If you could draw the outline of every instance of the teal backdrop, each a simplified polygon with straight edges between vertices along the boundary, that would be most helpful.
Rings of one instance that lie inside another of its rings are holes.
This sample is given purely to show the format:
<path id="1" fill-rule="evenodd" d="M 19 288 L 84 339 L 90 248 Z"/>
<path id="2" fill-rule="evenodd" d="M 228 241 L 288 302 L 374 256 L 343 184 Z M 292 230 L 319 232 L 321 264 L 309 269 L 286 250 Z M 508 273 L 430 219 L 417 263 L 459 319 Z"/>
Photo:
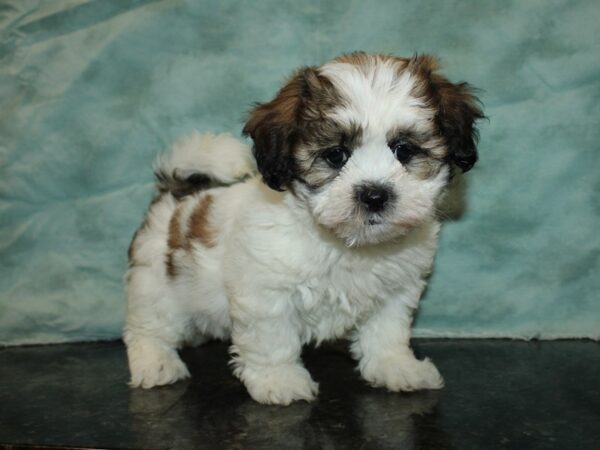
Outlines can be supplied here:
<path id="1" fill-rule="evenodd" d="M 489 121 L 481 123 L 480 163 L 467 176 L 467 209 L 460 219 L 445 224 L 434 273 L 416 322 L 416 336 L 552 338 L 563 337 L 600 338 L 600 28 L 600 3 L 596 0 L 518 0 L 256 1 L 17 0 L 0 3 L 0 345 L 119 338 L 125 311 L 122 283 L 128 243 L 152 195 L 151 161 L 177 137 L 193 130 L 240 133 L 243 119 L 252 102 L 268 100 L 291 71 L 301 65 L 319 64 L 343 52 L 359 50 L 407 55 L 417 52 L 438 54 L 451 80 L 467 80 L 479 88 Z"/>

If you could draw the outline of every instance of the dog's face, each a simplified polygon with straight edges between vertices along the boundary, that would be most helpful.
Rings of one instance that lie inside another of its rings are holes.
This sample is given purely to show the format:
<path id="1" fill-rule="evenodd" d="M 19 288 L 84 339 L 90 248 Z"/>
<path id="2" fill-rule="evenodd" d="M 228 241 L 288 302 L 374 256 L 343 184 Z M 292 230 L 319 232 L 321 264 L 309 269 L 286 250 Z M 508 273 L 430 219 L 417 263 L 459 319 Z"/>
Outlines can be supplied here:
<path id="1" fill-rule="evenodd" d="M 475 120 L 484 117 L 467 83 L 453 84 L 437 73 L 437 62 L 430 56 L 419 56 L 411 59 L 356 53 L 340 57 L 318 68 L 312 67 L 299 70 L 270 102 L 256 106 L 243 131 L 254 139 L 254 153 L 263 179 L 271 188 L 279 190 L 289 189 L 307 205 L 317 223 L 331 230 L 348 245 L 360 245 L 385 241 L 406 233 L 412 228 L 435 218 L 436 204 L 455 167 L 468 171 L 477 160 Z"/>

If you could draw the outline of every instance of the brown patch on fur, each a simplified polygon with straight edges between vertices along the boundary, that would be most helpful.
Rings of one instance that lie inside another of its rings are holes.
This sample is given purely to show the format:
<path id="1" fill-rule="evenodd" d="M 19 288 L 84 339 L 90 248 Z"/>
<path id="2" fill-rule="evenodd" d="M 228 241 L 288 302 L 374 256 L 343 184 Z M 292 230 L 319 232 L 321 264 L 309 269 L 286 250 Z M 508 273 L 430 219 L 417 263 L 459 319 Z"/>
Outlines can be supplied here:
<path id="1" fill-rule="evenodd" d="M 169 224 L 168 237 L 167 243 L 168 247 L 166 255 L 166 260 L 165 262 L 167 275 L 171 278 L 177 277 L 177 268 L 174 255 L 175 251 L 185 247 L 185 240 L 182 234 L 181 223 L 180 224 L 182 210 L 181 206 L 178 206 L 171 217 Z"/>
<path id="2" fill-rule="evenodd" d="M 166 257 L 165 266 L 166 264 L 166 272 L 169 278 L 174 279 L 177 275 L 177 268 L 174 259 L 174 251 L 172 250 L 167 252 Z"/>
<path id="3" fill-rule="evenodd" d="M 249 135 L 254 141 L 253 151 L 260 171 L 265 182 L 273 189 L 282 190 L 288 188 L 291 181 L 298 172 L 297 162 L 294 154 L 301 143 L 316 133 L 318 128 L 326 123 L 326 112 L 343 102 L 331 82 L 314 67 L 306 67 L 296 72 L 271 101 L 258 105 L 251 113 L 243 131 L 245 135 Z"/>
<path id="4" fill-rule="evenodd" d="M 436 175 L 442 167 L 447 151 L 444 144 L 439 137 L 435 136 L 429 131 L 425 132 L 402 128 L 398 128 L 387 131 L 386 138 L 391 149 L 398 140 L 407 143 L 415 150 L 414 155 L 405 165 L 408 171 L 418 178 L 424 180 Z"/>
<path id="5" fill-rule="evenodd" d="M 157 181 L 157 187 L 161 195 L 169 193 L 176 199 L 179 200 L 186 196 L 193 194 L 196 192 L 218 186 L 223 184 L 211 179 L 208 175 L 197 173 L 195 173 L 190 176 L 183 178 L 181 176 L 176 170 L 171 173 L 166 173 L 161 170 L 157 170 L 155 173 L 155 177 Z"/>
<path id="6" fill-rule="evenodd" d="M 185 241 L 181 231 L 181 224 L 180 222 L 182 210 L 181 206 L 178 206 L 175 210 L 171 218 L 169 223 L 169 227 L 168 238 L 167 243 L 170 249 L 173 250 L 184 247 Z"/>
<path id="7" fill-rule="evenodd" d="M 275 97 L 271 101 L 257 106 L 251 114 L 245 126 L 244 131 L 252 136 L 255 133 L 260 131 L 261 124 L 266 120 L 271 120 L 276 124 L 293 124 L 296 120 L 300 105 L 302 101 L 304 86 L 307 82 L 308 77 L 312 75 L 313 68 L 307 68 L 302 70 L 297 71 L 279 91 Z"/>
<path id="8" fill-rule="evenodd" d="M 453 163 L 465 172 L 473 166 L 477 160 L 477 153 L 476 146 L 478 135 L 475 125 L 476 121 L 485 117 L 481 109 L 473 88 L 467 83 L 452 83 L 445 77 L 437 72 L 440 66 L 438 60 L 430 55 L 417 55 L 408 62 L 407 69 L 417 76 L 419 81 L 415 83 L 412 94 L 417 97 L 424 99 L 427 105 L 437 110 L 435 121 L 436 130 L 444 140 L 448 149 L 447 160 Z"/>
<path id="9" fill-rule="evenodd" d="M 191 249 L 193 240 L 197 240 L 203 244 L 206 248 L 213 248 L 216 244 L 216 233 L 211 227 L 208 219 L 214 198 L 210 195 L 205 195 L 198 201 L 188 219 L 187 228 L 184 234 L 183 219 L 183 205 L 178 206 L 170 219 L 167 243 L 168 247 L 166 254 L 166 269 L 167 275 L 171 278 L 178 276 L 178 269 L 177 265 L 178 251 L 188 251 Z"/>
<path id="10" fill-rule="evenodd" d="M 199 240 L 205 247 L 210 248 L 215 247 L 215 230 L 210 225 L 208 217 L 213 203 L 213 197 L 210 195 L 205 195 L 200 201 L 191 214 L 189 220 L 188 228 L 186 236 L 188 244 L 190 240 L 195 239 Z"/>
<path id="11" fill-rule="evenodd" d="M 300 143 L 296 156 L 298 169 L 297 178 L 311 188 L 319 188 L 338 175 L 340 169 L 335 169 L 330 167 L 322 156 L 325 151 L 334 147 L 342 147 L 352 151 L 360 146 L 362 142 L 362 129 L 358 124 L 353 124 L 346 126 L 339 124 L 331 120 L 325 120 L 308 127 L 301 144 Z"/>

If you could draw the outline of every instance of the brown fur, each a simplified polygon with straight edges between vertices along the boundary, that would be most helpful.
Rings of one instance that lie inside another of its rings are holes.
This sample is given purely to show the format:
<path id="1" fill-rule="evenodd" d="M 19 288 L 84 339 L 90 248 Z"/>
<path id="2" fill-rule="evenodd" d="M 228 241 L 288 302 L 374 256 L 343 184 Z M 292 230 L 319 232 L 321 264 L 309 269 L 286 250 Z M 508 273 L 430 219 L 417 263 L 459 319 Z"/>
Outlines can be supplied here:
<path id="1" fill-rule="evenodd" d="M 393 143 L 398 140 L 410 143 L 422 151 L 418 153 L 406 164 L 407 170 L 419 178 L 423 180 L 431 177 L 437 174 L 441 168 L 447 153 L 444 143 L 437 137 L 430 132 L 417 132 L 401 128 L 388 131 L 386 138 L 389 143 Z"/>
<path id="2" fill-rule="evenodd" d="M 167 252 L 166 257 L 166 272 L 169 277 L 171 279 L 176 277 L 178 273 L 176 263 L 175 264 L 174 251 L 172 250 Z"/>
<path id="3" fill-rule="evenodd" d="M 421 82 L 415 84 L 413 95 L 424 99 L 429 106 L 435 108 L 437 112 L 435 120 L 436 131 L 445 141 L 448 152 L 446 159 L 465 171 L 469 170 L 477 160 L 476 144 L 478 135 L 474 125 L 476 121 L 485 117 L 479 105 L 479 101 L 470 85 L 466 83 L 452 83 L 445 77 L 437 72 L 440 66 L 438 61 L 435 57 L 428 55 L 417 55 L 409 61 L 407 68 L 420 78 Z"/>
<path id="4" fill-rule="evenodd" d="M 175 210 L 170 220 L 169 225 L 168 239 L 167 243 L 170 250 L 174 250 L 185 247 L 185 241 L 181 231 L 181 220 L 182 208 L 180 204 Z"/>
<path id="5" fill-rule="evenodd" d="M 185 233 L 183 232 L 182 221 L 185 220 L 182 216 L 182 205 L 177 207 L 170 220 L 167 244 L 168 248 L 166 255 L 166 268 L 168 276 L 172 278 L 176 277 L 178 273 L 177 268 L 177 257 L 176 252 L 179 250 L 189 251 L 192 247 L 192 241 L 197 240 L 207 248 L 211 248 L 215 246 L 216 234 L 214 230 L 210 225 L 208 217 L 214 200 L 211 195 L 204 195 L 198 202 L 189 217 Z"/>
<path id="6" fill-rule="evenodd" d="M 293 178 L 317 188 L 336 175 L 324 165 L 318 165 L 319 153 L 333 145 L 344 145 L 344 139 L 353 141 L 359 145 L 361 130 L 344 130 L 327 115 L 334 107 L 343 106 L 345 100 L 326 77 L 320 74 L 317 67 L 307 67 L 296 72 L 271 101 L 259 105 L 252 111 L 243 131 L 254 140 L 254 152 L 259 170 L 267 184 L 274 189 L 283 190 L 290 187 Z M 419 177 L 425 178 L 436 173 L 444 162 L 453 163 L 464 171 L 469 170 L 477 159 L 476 145 L 477 135 L 473 122 L 483 117 L 471 88 L 465 83 L 454 84 L 438 73 L 439 63 L 435 57 L 428 55 L 418 55 L 411 58 L 405 58 L 382 54 L 372 55 L 361 52 L 356 52 L 337 57 L 336 62 L 351 64 L 366 72 L 377 61 L 389 61 L 394 64 L 399 76 L 408 69 L 417 79 L 412 95 L 422 99 L 426 105 L 436 111 L 431 134 L 426 142 L 421 143 L 426 150 L 414 164 Z"/>
<path id="7" fill-rule="evenodd" d="M 338 124 L 330 120 L 324 120 L 307 130 L 303 138 L 302 143 L 298 148 L 296 155 L 298 170 L 297 178 L 312 188 L 317 188 L 325 184 L 337 175 L 338 171 L 329 167 L 321 156 L 324 150 L 337 146 L 342 146 L 351 151 L 359 147 L 362 142 L 362 129 L 357 124 L 349 127 Z"/>
<path id="8" fill-rule="evenodd" d="M 205 247 L 210 248 L 215 247 L 215 231 L 210 225 L 208 216 L 213 203 L 213 197 L 210 195 L 205 195 L 198 204 L 192 213 L 189 219 L 189 226 L 186 237 L 188 242 L 194 239 L 199 240 Z"/>
<path id="9" fill-rule="evenodd" d="M 295 153 L 299 145 L 318 133 L 320 128 L 326 125 L 326 112 L 343 101 L 329 80 L 318 73 L 315 67 L 307 67 L 296 72 L 271 101 L 257 106 L 251 113 L 244 129 L 244 134 L 251 136 L 254 142 L 254 152 L 258 168 L 267 184 L 274 189 L 281 190 L 288 188 L 291 181 L 300 171 Z"/>
<path id="10" fill-rule="evenodd" d="M 477 161 L 476 142 L 478 137 L 474 122 L 484 117 L 472 88 L 466 83 L 452 83 L 445 77 L 438 73 L 440 66 L 438 59 L 431 55 L 416 55 L 410 59 L 383 54 L 371 55 L 361 52 L 357 52 L 340 56 L 335 61 L 352 64 L 360 68 L 365 68 L 372 64 L 375 59 L 393 62 L 397 64 L 398 75 L 407 70 L 416 76 L 419 81 L 414 85 L 413 95 L 424 100 L 426 105 L 436 110 L 435 125 L 435 133 L 445 141 L 447 153 L 443 155 L 438 151 L 434 156 L 453 163 L 464 171 L 469 170 Z"/>
<path id="11" fill-rule="evenodd" d="M 177 268 L 175 258 L 175 251 L 184 247 L 185 242 L 181 233 L 180 220 L 182 210 L 179 205 L 174 212 L 170 220 L 169 225 L 168 239 L 167 241 L 168 249 L 166 255 L 166 269 L 167 275 L 171 278 L 177 277 Z"/>

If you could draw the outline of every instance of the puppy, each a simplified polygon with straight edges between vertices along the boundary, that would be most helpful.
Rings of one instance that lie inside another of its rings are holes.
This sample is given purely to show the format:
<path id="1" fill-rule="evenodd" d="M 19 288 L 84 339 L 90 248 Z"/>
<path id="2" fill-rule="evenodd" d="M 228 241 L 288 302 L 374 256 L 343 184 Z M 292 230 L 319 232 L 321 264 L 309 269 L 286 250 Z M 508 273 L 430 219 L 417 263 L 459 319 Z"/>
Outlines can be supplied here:
<path id="1" fill-rule="evenodd" d="M 440 226 L 435 211 L 455 170 L 468 171 L 477 160 L 475 122 L 483 116 L 477 99 L 467 83 L 454 84 L 438 73 L 437 61 L 431 56 L 400 57 L 354 53 L 340 57 L 320 67 L 298 69 L 271 101 L 254 107 L 242 132 L 253 139 L 252 151 L 233 137 L 195 134 L 177 143 L 168 156 L 159 160 L 155 168 L 158 192 L 131 244 L 126 279 L 128 310 L 124 335 L 131 374 L 131 386 L 147 388 L 173 383 L 190 375 L 176 350 L 186 344 L 195 345 L 210 339 L 230 339 L 234 374 L 244 383 L 252 398 L 261 403 L 286 405 L 297 400 L 314 400 L 318 387 L 300 361 L 303 344 L 345 337 L 351 340 L 351 352 L 365 381 L 397 392 L 441 388 L 444 381 L 430 359 L 417 360 L 409 345 L 411 322 L 433 262 Z"/>

